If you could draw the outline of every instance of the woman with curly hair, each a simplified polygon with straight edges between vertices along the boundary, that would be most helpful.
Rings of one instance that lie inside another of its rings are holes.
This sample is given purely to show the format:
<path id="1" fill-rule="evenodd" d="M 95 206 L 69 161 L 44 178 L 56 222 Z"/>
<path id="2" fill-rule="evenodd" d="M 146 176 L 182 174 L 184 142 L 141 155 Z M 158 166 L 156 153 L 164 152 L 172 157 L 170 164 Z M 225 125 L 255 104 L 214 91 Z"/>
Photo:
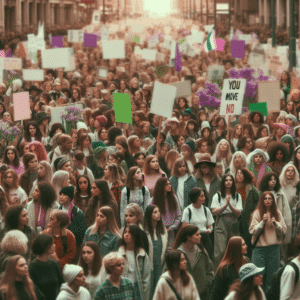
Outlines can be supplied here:
<path id="1" fill-rule="evenodd" d="M 255 136 L 257 135 L 257 132 L 260 127 L 264 124 L 264 118 L 263 114 L 259 111 L 252 111 L 250 115 L 250 119 L 253 131 Z"/>
<path id="2" fill-rule="evenodd" d="M 252 172 L 255 178 L 255 180 L 254 184 L 259 191 L 259 186 L 262 179 L 265 174 L 272 171 L 272 170 L 267 164 L 269 160 L 269 158 L 268 154 L 264 151 L 260 149 L 256 149 L 250 153 L 247 158 L 247 169 Z"/>
<path id="3" fill-rule="evenodd" d="M 7 146 L 3 155 L 3 159 L 2 163 L 7 165 L 19 175 L 20 175 L 24 172 L 25 168 L 23 162 L 20 161 L 17 150 L 16 149 L 14 146 Z"/>
<path id="4" fill-rule="evenodd" d="M 36 121 L 30 121 L 27 125 L 25 130 L 24 133 L 24 137 L 22 141 L 24 140 L 28 142 L 37 141 L 42 142 L 40 143 L 44 144 L 44 138 Z"/>
<path id="5" fill-rule="evenodd" d="M 278 176 L 280 175 L 283 168 L 287 163 L 288 161 L 288 157 L 289 153 L 287 148 L 284 143 L 280 142 L 271 142 L 268 146 L 267 150 L 269 157 L 269 161 L 267 165 L 271 168 L 273 172 L 275 172 Z"/>
<path id="6" fill-rule="evenodd" d="M 5 271 L 0 282 L 0 288 L 1 292 L 0 297 L 1 300 L 12 299 L 21 300 L 26 299 L 41 300 L 45 299 L 43 294 L 38 288 L 32 281 L 28 272 L 28 268 L 26 260 L 20 255 L 13 255 L 7 264 Z"/>
<path id="7" fill-rule="evenodd" d="M 32 141 L 29 146 L 30 152 L 34 153 L 37 156 L 38 162 L 45 161 L 50 162 L 48 157 L 47 152 L 45 148 L 42 143 L 41 143 L 37 141 Z"/>
<path id="8" fill-rule="evenodd" d="M 287 133 L 288 129 L 288 125 L 281 123 L 274 123 L 273 126 L 274 127 L 273 138 L 271 138 L 275 141 L 280 142 L 281 138 Z"/>
<path id="9" fill-rule="evenodd" d="M 264 274 L 264 281 L 263 288 L 266 292 L 270 288 L 273 276 L 277 272 L 280 267 L 280 246 L 282 243 L 283 238 L 287 230 L 287 226 L 281 213 L 276 204 L 275 198 L 272 192 L 268 191 L 264 191 L 260 196 L 259 202 L 251 217 L 249 231 L 252 235 L 252 243 L 255 244 L 252 254 L 252 262 L 259 267 L 265 267 Z"/>

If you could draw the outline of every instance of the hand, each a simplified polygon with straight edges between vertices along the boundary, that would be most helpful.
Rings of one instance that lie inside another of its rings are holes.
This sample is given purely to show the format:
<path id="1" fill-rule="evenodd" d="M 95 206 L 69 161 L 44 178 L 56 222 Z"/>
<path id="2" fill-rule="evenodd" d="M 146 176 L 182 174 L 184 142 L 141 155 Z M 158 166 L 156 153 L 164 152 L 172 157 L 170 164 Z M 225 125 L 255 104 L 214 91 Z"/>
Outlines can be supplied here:
<path id="1" fill-rule="evenodd" d="M 276 220 L 275 217 L 272 217 L 271 220 L 274 225 L 275 225 Z"/>
<path id="2" fill-rule="evenodd" d="M 18 197 L 14 197 L 13 200 L 12 198 L 13 204 L 20 204 L 20 201 Z"/>
<path id="3" fill-rule="evenodd" d="M 266 223 L 268 219 L 268 218 L 267 214 L 264 214 L 263 217 L 263 222 Z"/>
<path id="4" fill-rule="evenodd" d="M 226 201 L 227 207 L 229 205 L 231 196 L 227 195 L 229 196 L 226 196 Z"/>
<path id="5" fill-rule="evenodd" d="M 171 230 L 170 226 L 168 229 L 167 227 L 167 232 L 171 231 Z"/>

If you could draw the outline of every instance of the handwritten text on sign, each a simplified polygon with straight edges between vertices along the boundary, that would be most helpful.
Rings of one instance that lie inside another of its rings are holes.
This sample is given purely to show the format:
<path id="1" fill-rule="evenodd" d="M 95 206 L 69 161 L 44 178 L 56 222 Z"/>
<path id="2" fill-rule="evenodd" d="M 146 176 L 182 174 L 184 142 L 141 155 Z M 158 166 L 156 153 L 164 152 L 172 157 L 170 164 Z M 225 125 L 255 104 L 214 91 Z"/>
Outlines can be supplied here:
<path id="1" fill-rule="evenodd" d="M 222 93 L 220 115 L 240 115 L 242 112 L 242 106 L 245 89 L 246 83 L 246 79 L 224 79 L 224 83 Z"/>

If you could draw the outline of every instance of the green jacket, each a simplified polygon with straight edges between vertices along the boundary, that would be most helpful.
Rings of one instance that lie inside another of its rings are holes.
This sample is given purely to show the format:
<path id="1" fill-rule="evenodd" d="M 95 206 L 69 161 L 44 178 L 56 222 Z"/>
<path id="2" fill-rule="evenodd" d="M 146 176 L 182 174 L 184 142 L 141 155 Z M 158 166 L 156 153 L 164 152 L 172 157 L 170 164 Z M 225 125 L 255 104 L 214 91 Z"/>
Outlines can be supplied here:
<path id="1" fill-rule="evenodd" d="M 208 191 L 207 192 L 206 187 L 203 179 L 201 178 L 196 179 L 197 181 L 197 186 L 200 188 L 204 189 L 208 194 L 208 199 L 208 203 L 205 203 L 205 207 L 206 205 L 209 209 L 211 208 L 212 198 L 213 197 L 215 193 L 219 191 L 220 184 L 221 182 L 221 180 L 218 176 L 214 178 L 210 185 L 210 187 L 209 194 Z"/>

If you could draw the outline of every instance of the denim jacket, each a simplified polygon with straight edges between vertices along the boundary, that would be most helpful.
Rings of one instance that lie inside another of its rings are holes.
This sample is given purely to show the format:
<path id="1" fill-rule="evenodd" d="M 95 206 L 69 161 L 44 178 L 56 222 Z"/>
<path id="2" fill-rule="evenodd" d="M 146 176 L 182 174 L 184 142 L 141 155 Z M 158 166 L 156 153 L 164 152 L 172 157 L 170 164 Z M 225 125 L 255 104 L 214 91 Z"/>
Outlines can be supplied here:
<path id="1" fill-rule="evenodd" d="M 104 235 L 100 240 L 97 232 L 95 233 L 90 234 L 91 228 L 94 226 L 91 226 L 91 227 L 87 229 L 84 239 L 83 244 L 87 241 L 92 241 L 96 243 L 100 249 L 100 251 L 103 258 L 106 254 L 107 254 L 114 251 L 117 251 L 118 247 L 118 243 L 120 238 L 116 235 L 107 230 L 106 231 Z"/>

